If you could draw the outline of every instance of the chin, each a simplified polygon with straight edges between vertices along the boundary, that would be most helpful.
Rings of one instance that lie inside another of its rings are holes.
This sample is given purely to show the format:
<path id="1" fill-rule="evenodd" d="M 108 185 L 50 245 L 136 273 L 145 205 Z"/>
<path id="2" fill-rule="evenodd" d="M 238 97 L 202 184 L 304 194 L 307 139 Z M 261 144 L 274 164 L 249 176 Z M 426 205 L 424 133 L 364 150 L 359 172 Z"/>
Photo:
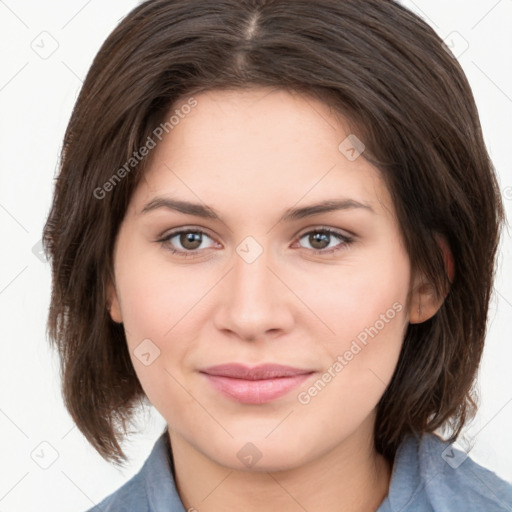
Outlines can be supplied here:
<path id="1" fill-rule="evenodd" d="M 205 450 L 205 455 L 219 464 L 235 471 L 254 472 L 275 472 L 292 470 L 306 463 L 309 457 L 314 458 L 313 447 L 304 446 L 304 441 L 300 441 L 291 432 L 286 436 L 277 436 L 273 439 L 263 439 L 260 433 L 252 438 L 248 430 L 243 440 L 239 438 L 230 439 L 228 443 L 223 443 L 217 446 L 213 454 L 209 450 Z"/>

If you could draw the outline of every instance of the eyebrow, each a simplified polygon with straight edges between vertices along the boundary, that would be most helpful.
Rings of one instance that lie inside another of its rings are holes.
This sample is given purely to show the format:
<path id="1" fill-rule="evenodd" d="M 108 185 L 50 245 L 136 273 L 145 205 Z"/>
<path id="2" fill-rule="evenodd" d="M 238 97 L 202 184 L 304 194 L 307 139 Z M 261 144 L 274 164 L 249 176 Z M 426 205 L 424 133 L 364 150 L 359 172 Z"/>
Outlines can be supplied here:
<path id="1" fill-rule="evenodd" d="M 290 208 L 285 211 L 277 223 L 302 219 L 311 216 L 333 211 L 356 209 L 364 209 L 369 211 L 375 213 L 372 207 L 368 204 L 351 199 L 345 198 L 341 199 L 333 199 L 302 207 Z M 212 208 L 206 205 L 179 200 L 166 197 L 156 197 L 144 206 L 140 213 L 141 215 L 158 209 L 163 208 L 199 217 L 222 221 L 220 215 Z"/>

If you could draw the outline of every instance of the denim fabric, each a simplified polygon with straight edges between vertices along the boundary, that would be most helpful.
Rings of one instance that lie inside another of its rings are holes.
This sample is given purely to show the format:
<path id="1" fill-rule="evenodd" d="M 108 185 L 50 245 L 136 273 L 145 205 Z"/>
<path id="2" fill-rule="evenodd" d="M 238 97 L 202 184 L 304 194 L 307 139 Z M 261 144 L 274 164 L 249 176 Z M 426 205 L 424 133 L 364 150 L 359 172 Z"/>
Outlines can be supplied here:
<path id="1" fill-rule="evenodd" d="M 501 479 L 495 474 L 479 465 L 464 453 L 452 447 L 435 436 L 430 434 L 420 437 L 408 436 L 400 446 L 396 455 L 388 494 L 376 512 L 512 512 L 512 485 Z M 115 492 L 87 512 L 186 512 L 175 487 L 168 441 L 167 428 L 156 442 L 148 458 L 139 472 Z"/>

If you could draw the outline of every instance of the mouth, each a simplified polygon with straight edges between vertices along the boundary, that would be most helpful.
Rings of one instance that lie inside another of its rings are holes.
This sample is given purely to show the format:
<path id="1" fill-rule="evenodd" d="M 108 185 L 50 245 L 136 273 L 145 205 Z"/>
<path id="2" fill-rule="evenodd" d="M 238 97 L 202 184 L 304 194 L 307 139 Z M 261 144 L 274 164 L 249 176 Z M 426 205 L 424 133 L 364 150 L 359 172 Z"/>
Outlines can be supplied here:
<path id="1" fill-rule="evenodd" d="M 212 386 L 216 390 L 225 396 L 238 402 L 249 404 L 264 404 L 277 399 L 287 394 L 297 387 L 310 377 L 316 371 L 309 369 L 303 369 L 274 364 L 266 364 L 250 367 L 237 363 L 230 363 L 207 368 L 200 371 Z"/>

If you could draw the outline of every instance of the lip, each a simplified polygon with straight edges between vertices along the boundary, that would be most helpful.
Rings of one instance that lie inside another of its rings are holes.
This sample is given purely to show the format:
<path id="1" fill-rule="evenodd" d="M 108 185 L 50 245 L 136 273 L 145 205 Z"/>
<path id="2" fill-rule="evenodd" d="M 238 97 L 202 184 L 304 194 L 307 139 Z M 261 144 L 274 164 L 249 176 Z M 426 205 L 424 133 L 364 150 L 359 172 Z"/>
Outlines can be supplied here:
<path id="1" fill-rule="evenodd" d="M 200 371 L 214 388 L 224 395 L 239 402 L 247 404 L 260 404 L 267 403 L 285 395 L 298 386 L 316 372 L 310 369 L 302 369 L 276 364 L 264 364 L 252 367 L 237 363 L 229 363 L 210 367 Z"/>

